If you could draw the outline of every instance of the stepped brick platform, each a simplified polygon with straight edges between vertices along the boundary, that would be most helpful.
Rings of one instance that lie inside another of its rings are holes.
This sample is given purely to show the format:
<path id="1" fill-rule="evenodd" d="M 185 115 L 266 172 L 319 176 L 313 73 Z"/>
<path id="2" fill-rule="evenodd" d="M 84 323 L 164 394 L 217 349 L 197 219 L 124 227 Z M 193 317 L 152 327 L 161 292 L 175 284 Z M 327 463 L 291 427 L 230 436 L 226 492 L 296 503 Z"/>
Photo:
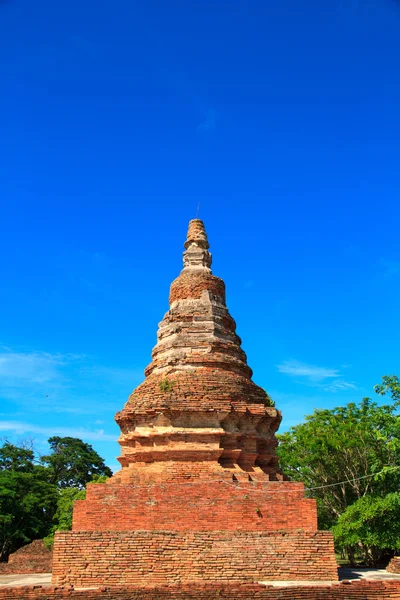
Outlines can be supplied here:
<path id="1" fill-rule="evenodd" d="M 234 482 L 228 479 L 201 480 L 192 482 L 168 483 L 158 483 L 151 485 L 139 485 L 113 484 L 112 489 L 106 485 L 93 484 L 87 486 L 87 499 L 75 502 L 73 525 L 74 531 L 121 531 L 152 530 L 193 531 L 195 522 L 196 531 L 270 531 L 284 530 L 288 532 L 301 529 L 317 531 L 315 500 L 305 499 L 303 483 L 286 482 L 284 486 L 279 482 L 261 483 L 254 481 Z"/>
<path id="2" fill-rule="evenodd" d="M 160 324 L 151 364 L 145 369 L 145 380 L 131 395 L 116 420 L 120 427 L 121 470 L 106 483 L 88 486 L 86 499 L 75 503 L 72 532 L 59 532 L 54 539 L 53 583 L 80 586 L 155 583 L 162 585 L 185 583 L 274 580 L 336 580 L 337 574 L 332 535 L 327 532 L 317 532 L 316 501 L 305 498 L 302 484 L 286 481 L 277 464 L 275 434 L 282 417 L 265 391 L 255 384 L 233 320 L 226 307 L 224 282 L 211 273 L 211 257 L 203 222 L 197 219 L 190 222 L 184 255 L 184 270 L 171 286 L 169 309 Z"/>
<path id="3" fill-rule="evenodd" d="M 77 590 L 69 588 L 33 586 L 29 587 L 0 588 L 0 600 L 176 600 L 255 600 L 347 600 L 400 600 L 400 582 L 391 580 L 383 581 L 356 580 L 349 582 L 340 582 L 315 586 L 311 585 L 276 587 L 254 583 L 244 584 L 239 583 L 225 584 L 196 584 L 172 585 L 161 587 L 139 587 L 121 586 L 103 587 L 95 589 Z"/>
<path id="4" fill-rule="evenodd" d="M 158 531 L 110 532 L 77 532 L 60 534 L 53 564 L 53 579 L 62 581 L 66 566 L 73 574 L 75 587 L 89 587 L 103 584 L 126 585 L 167 585 L 173 582 L 200 582 L 260 581 L 267 576 L 269 580 L 321 580 L 321 574 L 334 580 L 337 576 L 337 569 L 332 557 L 331 535 L 326 532 L 260 533 L 245 531 L 168 532 Z"/>
<path id="5" fill-rule="evenodd" d="M 52 569 L 52 552 L 45 547 L 43 540 L 36 540 L 24 546 L 9 556 L 8 562 L 0 562 L 0 575 L 13 574 L 50 573 Z"/>

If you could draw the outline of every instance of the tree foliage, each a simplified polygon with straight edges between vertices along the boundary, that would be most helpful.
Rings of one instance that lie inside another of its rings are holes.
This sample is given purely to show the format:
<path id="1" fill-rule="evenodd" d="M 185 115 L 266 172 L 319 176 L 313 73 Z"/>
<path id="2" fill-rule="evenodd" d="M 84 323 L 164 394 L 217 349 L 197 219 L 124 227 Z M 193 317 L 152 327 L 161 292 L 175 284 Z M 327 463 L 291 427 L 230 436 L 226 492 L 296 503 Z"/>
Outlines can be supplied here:
<path id="1" fill-rule="evenodd" d="M 49 468 L 51 482 L 56 484 L 61 488 L 77 487 L 83 489 L 88 482 L 92 480 L 94 476 L 99 476 L 104 475 L 109 478 L 113 472 L 105 465 L 104 461 L 90 445 L 77 438 L 53 436 L 48 441 L 51 451 L 50 455 L 41 457 L 42 463 Z"/>
<path id="2" fill-rule="evenodd" d="M 50 548 L 53 544 L 54 540 L 54 535 L 57 530 L 62 530 L 66 531 L 72 529 L 73 505 L 76 500 L 85 499 L 86 495 L 86 491 L 78 488 L 65 488 L 60 490 L 57 502 L 57 508 L 54 516 L 53 523 L 45 538 L 44 537 L 46 546 Z"/>
<path id="3" fill-rule="evenodd" d="M 0 471 L 9 470 L 9 471 L 26 472 L 32 472 L 34 469 L 34 452 L 30 449 L 25 449 L 25 448 L 16 446 L 7 441 L 6 441 L 0 449 Z"/>
<path id="4" fill-rule="evenodd" d="M 103 460 L 91 446 L 76 438 L 68 438 L 52 437 L 49 442 L 52 453 L 36 461 L 33 449 L 16 446 L 6 441 L 0 449 L 0 561 L 7 560 L 9 554 L 30 541 L 53 534 L 56 529 L 70 529 L 72 524 L 72 511 L 73 501 L 84 496 L 83 486 L 91 480 L 102 481 L 112 474 L 111 470 L 105 465 Z"/>
<path id="5" fill-rule="evenodd" d="M 59 530 L 64 531 L 72 530 L 73 510 L 74 502 L 77 500 L 83 500 L 86 496 L 86 491 L 78 488 L 63 488 L 59 492 L 56 511 L 54 515 L 53 522 L 50 532 L 45 538 L 45 543 L 49 548 L 53 545 L 55 532 Z M 90 483 L 106 483 L 107 477 L 105 476 L 95 475 Z"/>
<path id="6" fill-rule="evenodd" d="M 337 523 L 333 528 L 335 539 L 335 544 L 338 549 L 345 550 L 354 565 L 356 553 L 361 556 L 364 563 L 374 567 L 388 549 L 396 549 L 400 547 L 400 495 L 397 491 L 382 497 L 368 495 L 361 498 L 347 508 L 339 518 Z"/>
<path id="7" fill-rule="evenodd" d="M 336 520 L 350 504 L 367 494 L 382 495 L 396 489 L 400 482 L 400 421 L 394 405 L 379 406 L 366 397 L 358 404 L 351 403 L 344 407 L 338 407 L 331 410 L 317 410 L 306 418 L 306 422 L 291 428 L 288 432 L 280 436 L 280 446 L 278 451 L 284 471 L 294 480 L 303 481 L 307 488 L 311 488 L 312 496 L 318 498 L 329 520 Z"/>
<path id="8" fill-rule="evenodd" d="M 6 442 L 0 450 L 0 560 L 6 560 L 10 552 L 33 539 L 43 537 L 47 532 L 51 524 L 56 507 L 58 494 L 56 486 L 49 483 L 46 471 L 43 467 L 34 464 L 34 455 L 32 451 L 17 447 Z"/>
<path id="9" fill-rule="evenodd" d="M 374 506 L 378 510 L 380 500 L 400 489 L 400 418 L 398 411 L 400 400 L 400 384 L 397 376 L 385 376 L 375 390 L 380 395 L 390 394 L 391 402 L 386 404 L 379 404 L 366 397 L 359 403 L 350 403 L 345 406 L 332 409 L 316 410 L 306 418 L 304 423 L 297 425 L 278 437 L 280 442 L 278 453 L 283 470 L 293 480 L 303 481 L 308 491 L 308 495 L 317 499 L 320 528 L 331 528 L 344 514 L 352 515 L 350 506 L 358 506 L 360 510 L 372 510 L 369 499 L 374 498 Z M 358 544 L 365 558 L 375 556 L 377 552 L 371 547 L 369 556 L 366 549 L 370 544 L 371 537 Z M 341 526 L 343 530 L 346 520 L 344 516 Z M 346 545 L 351 553 L 352 545 Z M 340 542 L 341 549 L 347 544 Z"/>
<path id="10" fill-rule="evenodd" d="M 386 394 L 390 394 L 392 400 L 398 407 L 400 403 L 400 381 L 397 375 L 392 375 L 390 376 L 382 376 L 382 383 L 374 386 L 374 391 L 381 396 L 385 396 Z"/>

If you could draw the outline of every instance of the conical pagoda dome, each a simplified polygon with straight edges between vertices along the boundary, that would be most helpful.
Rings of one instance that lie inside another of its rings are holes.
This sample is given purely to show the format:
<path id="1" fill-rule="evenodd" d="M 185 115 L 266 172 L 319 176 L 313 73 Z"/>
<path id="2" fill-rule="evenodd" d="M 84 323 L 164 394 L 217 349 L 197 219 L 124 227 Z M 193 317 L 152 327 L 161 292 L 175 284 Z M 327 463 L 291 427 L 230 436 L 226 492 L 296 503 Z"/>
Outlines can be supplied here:
<path id="1" fill-rule="evenodd" d="M 203 222 L 197 219 L 190 221 L 183 259 L 184 267 L 180 275 L 171 284 L 169 302 L 170 308 L 159 325 L 157 343 L 152 352 L 152 361 L 145 371 L 145 381 L 134 390 L 124 408 L 115 418 L 122 431 L 120 441 L 123 451 L 120 461 L 124 468 L 134 463 L 177 460 L 188 461 L 188 451 L 192 460 L 214 460 L 221 464 L 233 462 L 244 466 L 257 465 L 271 473 L 276 471 L 275 442 L 274 434 L 280 422 L 280 413 L 274 408 L 268 394 L 251 380 L 252 373 L 241 345 L 241 340 L 235 332 L 236 325 L 226 306 L 224 281 L 212 274 L 209 245 Z"/>

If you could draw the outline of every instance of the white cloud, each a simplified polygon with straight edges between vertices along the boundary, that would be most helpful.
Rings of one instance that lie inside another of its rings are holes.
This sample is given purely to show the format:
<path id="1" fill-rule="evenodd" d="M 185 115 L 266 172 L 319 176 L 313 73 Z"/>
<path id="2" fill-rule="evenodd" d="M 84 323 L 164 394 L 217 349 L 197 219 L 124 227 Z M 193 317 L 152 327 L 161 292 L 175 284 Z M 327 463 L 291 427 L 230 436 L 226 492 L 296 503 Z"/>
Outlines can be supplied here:
<path id="1" fill-rule="evenodd" d="M 335 368 L 330 368 L 307 364 L 296 360 L 289 360 L 277 365 L 278 371 L 295 378 L 302 383 L 311 386 L 323 388 L 326 391 L 334 392 L 357 389 L 355 384 L 341 379 L 341 374 L 339 369 Z"/>
<path id="2" fill-rule="evenodd" d="M 101 455 L 115 462 L 113 444 L 117 445 L 118 435 L 118 428 L 114 423 L 113 417 L 116 411 L 121 409 L 129 394 L 143 378 L 143 370 L 99 364 L 95 357 L 90 357 L 86 355 L 50 353 L 33 350 L 11 349 L 0 345 L 0 434 L 18 443 L 18 439 L 38 438 L 35 444 L 44 443 L 44 439 L 56 435 L 80 438 L 97 446 Z"/>
<path id="3" fill-rule="evenodd" d="M 77 437 L 89 441 L 104 441 L 117 442 L 117 436 L 104 433 L 104 430 L 96 430 L 92 431 L 82 428 L 64 427 L 55 425 L 50 427 L 39 426 L 21 421 L 0 421 L 0 431 L 3 431 L 15 433 L 19 435 L 27 433 L 33 433 L 48 436 L 58 435 L 63 436 Z"/>
<path id="4" fill-rule="evenodd" d="M 25 382 L 28 380 L 34 383 L 40 384 L 48 382 L 53 382 L 60 378 L 60 374 L 59 367 L 65 363 L 63 356 L 37 352 L 26 353 L 16 352 L 4 348 L 0 350 L 0 385 L 14 386 L 19 382 Z"/>
<path id="5" fill-rule="evenodd" d="M 38 351 L 22 352 L 0 346 L 0 399 L 10 400 L 13 404 L 37 412 L 47 411 L 77 414 L 96 414 L 100 412 L 115 411 L 125 400 L 134 387 L 139 384 L 143 377 L 143 369 L 118 368 L 97 364 L 93 357 L 75 354 L 52 354 Z M 118 405 L 118 397 L 122 398 Z"/>
<path id="6" fill-rule="evenodd" d="M 314 381 L 320 381 L 325 379 L 339 376 L 340 372 L 336 369 L 321 367 L 313 365 L 309 365 L 296 360 L 289 360 L 277 365 L 278 371 L 290 375 L 304 377 Z"/>
<path id="7" fill-rule="evenodd" d="M 334 392 L 339 391 L 353 390 L 357 389 L 357 387 L 354 383 L 345 381 L 343 380 L 338 380 L 330 383 L 324 387 L 325 390 Z"/>

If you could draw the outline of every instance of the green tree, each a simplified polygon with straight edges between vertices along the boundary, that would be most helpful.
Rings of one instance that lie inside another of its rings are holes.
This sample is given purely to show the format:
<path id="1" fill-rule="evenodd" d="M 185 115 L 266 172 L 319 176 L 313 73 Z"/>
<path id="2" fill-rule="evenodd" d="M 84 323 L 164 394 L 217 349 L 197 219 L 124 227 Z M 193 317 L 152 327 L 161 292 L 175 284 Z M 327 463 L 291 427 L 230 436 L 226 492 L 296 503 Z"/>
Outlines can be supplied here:
<path id="1" fill-rule="evenodd" d="M 73 500 L 84 497 L 83 487 L 89 480 L 102 481 L 112 474 L 111 470 L 105 465 L 103 460 L 91 446 L 79 439 L 54 437 L 49 442 L 52 452 L 38 461 L 32 449 L 15 446 L 6 440 L 0 448 L 0 561 L 7 560 L 9 554 L 30 541 L 53 534 L 56 529 L 71 529 Z"/>
<path id="2" fill-rule="evenodd" d="M 37 467 L 27 460 L 27 455 L 21 453 L 23 467 L 17 461 L 15 469 L 10 468 L 8 457 L 6 461 L 7 467 L 0 468 L 0 561 L 7 560 L 9 554 L 24 544 L 34 539 L 43 537 L 48 531 L 51 524 L 56 506 L 58 493 L 56 486 L 48 483 L 45 470 L 41 467 Z M 6 455 L 11 448 L 6 448 Z"/>
<path id="3" fill-rule="evenodd" d="M 374 391 L 378 394 L 383 396 L 389 393 L 394 403 L 395 403 L 397 407 L 400 403 L 400 381 L 397 375 L 390 376 L 382 376 L 382 383 L 375 386 Z"/>
<path id="4" fill-rule="evenodd" d="M 384 377 L 382 387 L 377 386 L 376 390 L 378 394 L 392 393 L 392 402 L 381 406 L 366 397 L 359 404 L 351 403 L 343 407 L 338 407 L 331 410 L 317 410 L 311 415 L 306 417 L 305 423 L 292 427 L 289 431 L 278 437 L 280 442 L 278 453 L 283 470 L 292 479 L 304 482 L 310 496 L 316 498 L 318 503 L 320 527 L 330 529 L 347 507 L 368 494 L 383 497 L 388 493 L 399 490 L 400 478 L 400 418 L 397 413 L 398 402 L 397 391 L 398 379 L 394 376 L 390 378 Z"/>
<path id="5" fill-rule="evenodd" d="M 48 441 L 51 450 L 51 454 L 42 457 L 41 462 L 49 468 L 50 482 L 55 484 L 61 488 L 65 488 L 72 487 L 81 489 L 97 475 L 104 475 L 109 478 L 113 472 L 105 465 L 104 461 L 90 445 L 77 438 L 53 436 Z"/>
<path id="6" fill-rule="evenodd" d="M 33 472 L 35 466 L 34 463 L 34 454 L 33 450 L 23 448 L 14 445 L 7 441 L 3 445 L 0 449 L 0 471 L 7 470 L 22 472 Z"/>
<path id="7" fill-rule="evenodd" d="M 66 488 L 59 491 L 59 494 L 57 502 L 57 506 L 52 525 L 49 532 L 44 539 L 46 546 L 50 548 L 53 544 L 54 540 L 54 535 L 57 530 L 67 531 L 72 529 L 73 504 L 75 500 L 85 499 L 86 495 L 86 491 L 78 488 Z"/>
<path id="8" fill-rule="evenodd" d="M 346 551 L 353 565 L 356 554 L 360 556 L 363 562 L 370 566 L 376 566 L 386 551 L 397 549 L 400 545 L 400 493 L 394 492 L 382 497 L 368 495 L 359 499 L 347 508 L 339 518 L 337 523 L 333 528 L 335 539 L 335 546 L 339 549 Z"/>
<path id="9" fill-rule="evenodd" d="M 86 498 L 86 491 L 78 488 L 66 488 L 60 490 L 57 503 L 57 509 L 54 516 L 53 523 L 54 523 L 50 531 L 49 535 L 46 536 L 45 541 L 46 545 L 49 547 L 53 546 L 55 532 L 59 530 L 64 531 L 72 530 L 73 511 L 73 507 L 75 500 L 81 500 Z M 107 476 L 94 476 L 93 480 L 89 483 L 103 483 L 107 480 Z"/>

